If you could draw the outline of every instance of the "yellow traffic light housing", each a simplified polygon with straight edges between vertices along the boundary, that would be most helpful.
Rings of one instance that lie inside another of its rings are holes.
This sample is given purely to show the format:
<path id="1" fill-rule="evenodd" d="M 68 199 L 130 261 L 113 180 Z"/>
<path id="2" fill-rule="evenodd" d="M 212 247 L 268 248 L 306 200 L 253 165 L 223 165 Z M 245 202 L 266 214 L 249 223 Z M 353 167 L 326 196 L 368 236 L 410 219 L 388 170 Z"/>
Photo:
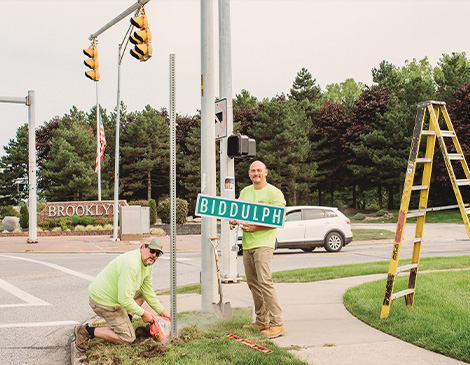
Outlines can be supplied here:
<path id="1" fill-rule="evenodd" d="M 98 54 L 98 50 L 96 44 L 97 43 L 92 43 L 91 47 L 83 50 L 83 53 L 87 56 L 91 58 L 89 59 L 84 61 L 84 64 L 91 69 L 93 69 L 91 71 L 87 71 L 85 72 L 85 76 L 94 81 L 99 81 L 100 77 L 99 70 Z"/>
<path id="2" fill-rule="evenodd" d="M 146 16 L 144 10 L 141 10 L 141 16 L 137 17 L 133 17 L 130 21 L 132 25 L 142 30 L 138 31 L 135 31 L 133 35 L 129 39 L 131 43 L 135 45 L 134 49 L 130 50 L 131 55 L 142 62 L 147 61 L 152 55 L 152 48 L 151 44 L 152 36 L 149 28 L 148 27 L 148 21 Z"/>

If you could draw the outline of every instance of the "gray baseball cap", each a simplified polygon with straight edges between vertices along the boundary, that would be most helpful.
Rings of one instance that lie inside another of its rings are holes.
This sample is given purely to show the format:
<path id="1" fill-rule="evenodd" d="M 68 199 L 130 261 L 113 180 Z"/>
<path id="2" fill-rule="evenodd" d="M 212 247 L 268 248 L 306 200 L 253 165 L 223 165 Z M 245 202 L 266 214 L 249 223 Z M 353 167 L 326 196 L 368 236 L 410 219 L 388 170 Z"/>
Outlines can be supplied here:
<path id="1" fill-rule="evenodd" d="M 151 249 L 158 250 L 162 252 L 163 252 L 163 246 L 161 242 L 156 238 L 152 238 L 148 246 Z"/>

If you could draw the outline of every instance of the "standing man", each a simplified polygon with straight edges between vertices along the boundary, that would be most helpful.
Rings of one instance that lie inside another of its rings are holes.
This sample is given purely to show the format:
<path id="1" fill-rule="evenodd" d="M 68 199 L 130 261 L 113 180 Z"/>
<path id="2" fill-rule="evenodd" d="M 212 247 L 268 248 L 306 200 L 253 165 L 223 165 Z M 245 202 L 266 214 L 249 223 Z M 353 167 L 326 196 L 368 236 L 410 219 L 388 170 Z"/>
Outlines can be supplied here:
<path id="1" fill-rule="evenodd" d="M 138 249 L 122 254 L 111 261 L 93 280 L 89 287 L 89 297 L 90 305 L 97 315 L 105 319 L 109 327 L 101 327 L 77 326 L 74 331 L 77 350 L 83 351 L 88 348 L 88 340 L 97 337 L 117 344 L 132 343 L 136 338 L 135 332 L 131 322 L 133 314 L 140 316 L 145 323 L 152 323 L 154 319 L 152 312 L 146 311 L 141 307 L 145 301 L 161 316 L 171 320 L 171 316 L 165 311 L 155 294 L 152 282 L 152 266 L 163 253 L 163 245 L 154 237 L 149 244 L 144 244 Z"/>
<path id="2" fill-rule="evenodd" d="M 276 238 L 276 228 L 242 223 L 243 237 L 242 243 L 244 267 L 248 285 L 251 291 L 255 307 L 256 321 L 250 326 L 258 329 L 269 338 L 275 338 L 285 334 L 286 332 L 282 319 L 282 313 L 272 279 L 272 261 Z M 265 165 L 260 161 L 256 161 L 251 164 L 249 171 L 249 177 L 254 184 L 243 188 L 238 199 L 246 201 L 285 206 L 286 202 L 282 193 L 279 189 L 268 183 L 266 178 L 268 173 Z M 239 221 L 233 220 L 229 224 L 236 225 Z"/>

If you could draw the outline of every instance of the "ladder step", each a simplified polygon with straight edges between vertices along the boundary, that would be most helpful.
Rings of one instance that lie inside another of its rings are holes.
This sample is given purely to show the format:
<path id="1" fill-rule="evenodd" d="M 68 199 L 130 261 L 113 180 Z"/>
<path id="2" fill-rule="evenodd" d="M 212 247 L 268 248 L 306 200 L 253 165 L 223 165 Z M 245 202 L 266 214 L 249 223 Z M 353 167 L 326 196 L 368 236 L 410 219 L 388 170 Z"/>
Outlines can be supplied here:
<path id="1" fill-rule="evenodd" d="M 432 162 L 432 158 L 417 158 L 416 161 L 416 163 L 427 163 Z"/>
<path id="2" fill-rule="evenodd" d="M 417 243 L 422 241 L 422 238 L 418 237 L 416 239 L 415 237 L 412 241 L 413 245 L 415 243 Z"/>
<path id="3" fill-rule="evenodd" d="M 430 136 L 435 135 L 435 131 L 431 130 L 422 130 L 421 134 L 426 136 Z"/>
<path id="4" fill-rule="evenodd" d="M 419 267 L 418 266 L 418 264 L 414 263 L 412 264 L 410 264 L 402 266 L 397 268 L 397 275 L 400 272 L 411 270 L 411 269 Z"/>
<path id="5" fill-rule="evenodd" d="M 412 186 L 411 190 L 415 191 L 418 190 L 426 190 L 428 189 L 428 185 L 415 185 L 417 186 Z"/>
<path id="6" fill-rule="evenodd" d="M 414 293 L 416 291 L 413 289 L 408 289 L 392 294 L 391 299 L 392 300 L 393 300 L 400 297 L 406 296 L 406 295 Z"/>
<path id="7" fill-rule="evenodd" d="M 463 154 L 455 154 L 451 153 L 453 154 L 448 154 L 449 160 L 463 160 L 464 158 Z"/>
<path id="8" fill-rule="evenodd" d="M 470 185 L 470 179 L 457 179 L 456 181 L 458 186 L 465 186 Z"/>
<path id="9" fill-rule="evenodd" d="M 407 213 L 407 217 L 409 218 L 413 217 L 417 217 L 424 216 L 424 215 L 426 211 L 424 210 L 413 210 L 415 211 L 410 211 Z"/>
<path id="10" fill-rule="evenodd" d="M 441 130 L 441 136 L 444 137 L 454 137 L 456 136 L 454 131 L 446 130 Z"/>

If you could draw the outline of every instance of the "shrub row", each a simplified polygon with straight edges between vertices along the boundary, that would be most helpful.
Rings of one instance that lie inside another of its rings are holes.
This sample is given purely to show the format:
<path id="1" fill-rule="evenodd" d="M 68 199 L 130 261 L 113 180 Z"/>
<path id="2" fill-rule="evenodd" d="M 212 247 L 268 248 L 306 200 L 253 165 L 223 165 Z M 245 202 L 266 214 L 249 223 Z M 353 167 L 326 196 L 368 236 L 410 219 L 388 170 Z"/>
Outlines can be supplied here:
<path id="1" fill-rule="evenodd" d="M 77 215 L 73 215 L 69 217 L 62 217 L 55 220 L 54 219 L 42 220 L 38 220 L 38 226 L 42 229 L 52 229 L 58 227 L 65 231 L 65 230 L 70 229 L 78 225 L 87 226 L 91 225 L 100 226 L 104 226 L 108 224 L 112 224 L 112 220 L 108 218 L 98 217 L 100 218 L 94 218 L 89 216 L 85 216 L 81 217 Z"/>

